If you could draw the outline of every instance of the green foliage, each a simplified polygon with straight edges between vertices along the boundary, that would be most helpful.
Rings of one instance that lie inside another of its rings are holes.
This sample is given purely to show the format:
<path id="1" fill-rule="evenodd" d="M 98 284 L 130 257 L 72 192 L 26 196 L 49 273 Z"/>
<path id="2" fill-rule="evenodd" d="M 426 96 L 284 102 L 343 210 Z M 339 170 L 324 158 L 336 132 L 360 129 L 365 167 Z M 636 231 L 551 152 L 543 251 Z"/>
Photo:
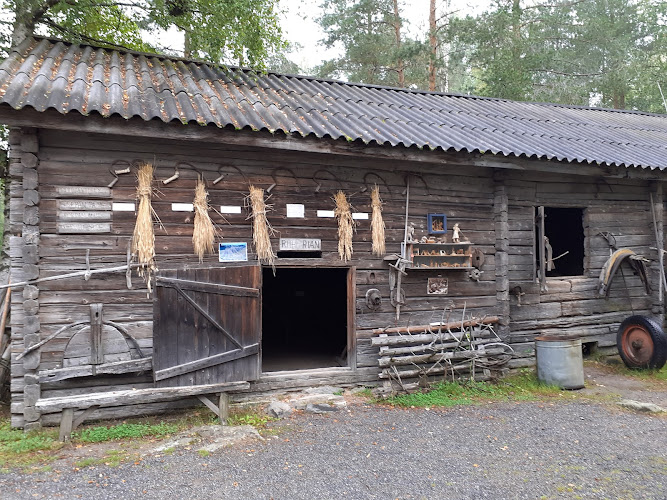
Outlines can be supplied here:
<path id="1" fill-rule="evenodd" d="M 624 109 L 633 108 L 656 112 L 665 112 L 657 83 L 665 86 L 667 39 L 667 3 L 648 0 L 595 0 L 574 2 L 567 0 L 534 3 L 518 0 L 497 0 L 492 8 L 479 16 L 456 20 L 454 44 L 470 63 L 468 71 L 474 82 L 473 92 L 478 94 L 520 100 L 545 101 L 588 106 L 595 99 L 602 106 Z"/>
<path id="2" fill-rule="evenodd" d="M 533 372 L 524 371 L 517 375 L 503 379 L 497 383 L 475 382 L 442 382 L 427 391 L 390 397 L 384 402 L 403 407 L 449 407 L 463 405 L 477 404 L 490 401 L 527 400 L 537 400 L 546 396 L 558 395 L 561 391 L 557 388 L 540 383 Z"/>
<path id="3" fill-rule="evenodd" d="M 74 439 L 80 442 L 91 443 L 96 443 L 115 440 L 151 437 L 162 437 L 173 434 L 179 430 L 179 425 L 161 422 L 157 424 L 139 423 L 125 423 L 113 426 L 98 426 L 84 429 L 79 432 L 73 434 Z"/>
<path id="4" fill-rule="evenodd" d="M 56 431 L 37 431 L 26 433 L 24 431 L 16 429 L 11 429 L 9 419 L 0 421 L 0 470 L 6 471 L 11 467 L 24 467 L 53 458 L 43 454 L 43 452 L 48 451 L 57 450 L 63 446 L 57 439 Z"/>
<path id="5" fill-rule="evenodd" d="M 267 424 L 275 419 L 267 415 L 265 415 L 251 411 L 246 412 L 234 414 L 229 416 L 227 423 L 230 425 L 250 425 L 256 428 L 263 428 Z"/>
<path id="6" fill-rule="evenodd" d="M 5 0 L 5 8 L 15 14 L 14 35 L 21 33 L 28 34 L 37 30 L 46 30 L 49 34 L 77 42 L 82 41 L 111 46 L 121 46 L 142 51 L 160 51 L 160 48 L 147 43 L 146 39 L 158 31 L 175 27 L 185 34 L 185 57 L 202 58 L 218 62 L 246 64 L 261 68 L 271 54 L 285 47 L 278 19 L 278 0 L 138 0 L 130 2 L 119 0 Z"/>

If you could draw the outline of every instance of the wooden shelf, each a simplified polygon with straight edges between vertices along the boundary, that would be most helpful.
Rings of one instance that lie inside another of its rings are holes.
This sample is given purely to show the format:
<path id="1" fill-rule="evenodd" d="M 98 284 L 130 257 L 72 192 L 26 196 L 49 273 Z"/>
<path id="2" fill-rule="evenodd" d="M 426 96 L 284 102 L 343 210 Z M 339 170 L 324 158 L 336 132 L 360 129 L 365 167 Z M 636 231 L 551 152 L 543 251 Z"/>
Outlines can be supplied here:
<path id="1" fill-rule="evenodd" d="M 467 270 L 472 269 L 472 261 L 471 242 L 454 243 L 425 243 L 413 242 L 408 244 L 408 254 L 412 262 L 411 269 L 424 270 Z"/>

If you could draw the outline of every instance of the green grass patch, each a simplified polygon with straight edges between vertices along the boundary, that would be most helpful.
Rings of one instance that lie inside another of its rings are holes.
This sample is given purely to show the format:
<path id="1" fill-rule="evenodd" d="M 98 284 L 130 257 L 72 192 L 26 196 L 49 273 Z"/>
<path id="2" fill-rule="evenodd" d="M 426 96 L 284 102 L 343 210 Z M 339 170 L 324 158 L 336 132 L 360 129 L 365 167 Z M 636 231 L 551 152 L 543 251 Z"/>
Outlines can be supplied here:
<path id="1" fill-rule="evenodd" d="M 73 437 L 76 441 L 84 443 L 95 443 L 126 439 L 133 439 L 151 437 L 164 437 L 175 433 L 180 430 L 180 426 L 176 424 L 161 422 L 156 424 L 148 423 L 123 423 L 118 425 L 108 426 L 98 426 L 86 428 L 78 432 L 73 433 Z"/>
<path id="2" fill-rule="evenodd" d="M 229 416 L 227 423 L 230 425 L 250 425 L 256 428 L 263 428 L 270 422 L 274 421 L 275 419 L 267 415 L 259 413 L 252 409 L 240 411 Z"/>
<path id="3" fill-rule="evenodd" d="M 3 469 L 14 467 L 30 466 L 50 460 L 47 452 L 60 449 L 63 445 L 57 439 L 57 431 L 35 431 L 26 433 L 22 430 L 15 429 L 11 429 L 9 418 L 0 422 L 0 464 L 3 464 Z"/>
<path id="4" fill-rule="evenodd" d="M 521 401 L 540 400 L 546 397 L 553 397 L 562 393 L 557 387 L 545 385 L 538 381 L 533 371 L 523 371 L 518 374 L 506 378 L 494 383 L 488 382 L 440 382 L 427 391 L 400 395 L 388 398 L 382 402 L 404 407 L 449 407 L 463 405 L 479 404 L 483 402 L 519 400 Z"/>

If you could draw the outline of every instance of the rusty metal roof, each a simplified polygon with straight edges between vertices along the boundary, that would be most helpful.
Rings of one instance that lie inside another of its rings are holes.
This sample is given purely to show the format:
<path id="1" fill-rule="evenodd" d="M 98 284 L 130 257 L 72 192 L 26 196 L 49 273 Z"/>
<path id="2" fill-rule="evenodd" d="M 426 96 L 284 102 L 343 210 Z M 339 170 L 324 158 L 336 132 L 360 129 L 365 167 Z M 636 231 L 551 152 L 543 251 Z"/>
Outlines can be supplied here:
<path id="1" fill-rule="evenodd" d="M 40 112 L 52 108 L 64 114 L 74 111 L 87 115 L 95 112 L 105 117 L 119 115 L 127 119 L 134 117 L 244 129 L 259 130 L 392 146 L 475 152 L 647 168 L 667 169 L 667 115 L 514 101 L 382 87 L 271 73 L 259 74 L 249 70 L 162 56 L 73 44 L 45 38 L 29 38 L 12 51 L 0 67 L 0 101 L 16 109 L 31 107 Z"/>

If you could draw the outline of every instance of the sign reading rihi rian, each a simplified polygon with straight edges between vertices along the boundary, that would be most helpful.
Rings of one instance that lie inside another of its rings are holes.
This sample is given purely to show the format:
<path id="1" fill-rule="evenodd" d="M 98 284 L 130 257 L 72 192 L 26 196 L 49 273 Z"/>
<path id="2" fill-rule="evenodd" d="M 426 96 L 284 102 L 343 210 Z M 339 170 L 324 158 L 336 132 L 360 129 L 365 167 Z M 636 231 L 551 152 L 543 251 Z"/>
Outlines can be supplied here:
<path id="1" fill-rule="evenodd" d="M 280 238 L 280 251 L 321 251 L 321 239 L 295 238 Z"/>

